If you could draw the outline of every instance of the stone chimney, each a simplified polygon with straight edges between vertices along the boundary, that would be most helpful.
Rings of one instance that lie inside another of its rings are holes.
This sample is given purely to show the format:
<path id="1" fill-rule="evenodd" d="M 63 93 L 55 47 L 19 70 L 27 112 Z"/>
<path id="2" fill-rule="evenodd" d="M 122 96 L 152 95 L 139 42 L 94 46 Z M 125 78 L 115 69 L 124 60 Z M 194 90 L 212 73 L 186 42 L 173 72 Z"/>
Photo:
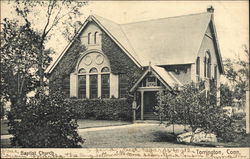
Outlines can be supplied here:
<path id="1" fill-rule="evenodd" d="M 211 6 L 207 8 L 207 12 L 212 13 L 214 13 L 214 10 L 213 6 Z"/>

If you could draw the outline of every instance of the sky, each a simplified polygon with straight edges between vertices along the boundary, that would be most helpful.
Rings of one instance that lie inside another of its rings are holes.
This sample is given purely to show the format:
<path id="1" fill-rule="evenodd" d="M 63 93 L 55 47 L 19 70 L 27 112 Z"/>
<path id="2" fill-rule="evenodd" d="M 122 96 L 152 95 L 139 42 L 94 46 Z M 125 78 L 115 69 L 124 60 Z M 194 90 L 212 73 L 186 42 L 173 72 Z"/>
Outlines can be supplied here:
<path id="1" fill-rule="evenodd" d="M 236 54 L 243 53 L 242 49 L 242 45 L 246 44 L 249 49 L 249 14 L 248 1 L 90 1 L 83 9 L 84 16 L 82 18 L 83 22 L 89 14 L 96 14 L 103 17 L 114 21 L 118 23 L 126 23 L 151 19 L 184 15 L 196 13 L 205 12 L 207 7 L 212 5 L 215 9 L 214 16 L 216 29 L 220 48 L 223 59 L 228 58 L 236 58 Z M 67 44 L 61 35 L 57 33 L 48 41 L 47 46 L 53 48 L 55 51 L 54 59 L 60 54 Z M 1 2 L 1 20 L 6 17 L 12 18 L 16 16 L 11 7 L 11 5 L 4 1 L 5 2 Z"/>

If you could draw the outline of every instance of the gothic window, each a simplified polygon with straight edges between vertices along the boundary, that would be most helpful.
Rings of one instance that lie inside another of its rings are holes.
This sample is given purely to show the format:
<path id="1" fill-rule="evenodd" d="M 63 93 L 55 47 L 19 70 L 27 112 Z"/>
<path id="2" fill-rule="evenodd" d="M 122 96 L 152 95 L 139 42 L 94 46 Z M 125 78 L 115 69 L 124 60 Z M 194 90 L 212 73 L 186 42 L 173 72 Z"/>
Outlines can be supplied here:
<path id="1" fill-rule="evenodd" d="M 101 71 L 102 75 L 101 73 L 101 97 L 104 98 L 109 98 L 110 96 L 110 76 L 109 69 L 108 67 L 104 67 Z"/>

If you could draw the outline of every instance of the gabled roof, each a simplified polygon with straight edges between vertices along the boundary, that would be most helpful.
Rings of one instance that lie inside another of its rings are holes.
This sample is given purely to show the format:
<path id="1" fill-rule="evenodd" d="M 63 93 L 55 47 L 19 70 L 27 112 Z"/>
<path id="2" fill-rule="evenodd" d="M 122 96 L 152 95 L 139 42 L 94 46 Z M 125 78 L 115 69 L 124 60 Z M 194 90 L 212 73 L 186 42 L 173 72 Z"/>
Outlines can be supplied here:
<path id="1" fill-rule="evenodd" d="M 130 90 L 130 92 L 132 92 L 137 88 L 139 84 L 151 70 L 152 72 L 162 83 L 166 88 L 171 89 L 177 84 L 178 86 L 182 86 L 183 84 L 177 79 L 173 76 L 171 72 L 168 71 L 161 67 L 156 66 L 152 66 L 150 65 L 140 78 L 140 80 L 139 78 L 135 84 L 134 84 Z"/>
<path id="2" fill-rule="evenodd" d="M 147 66 L 150 61 L 154 65 L 167 65 L 188 64 L 195 63 L 196 58 L 206 31 L 212 18 L 212 14 L 207 12 L 203 13 L 182 16 L 166 18 L 157 19 L 131 23 L 125 24 L 118 24 L 112 21 L 102 17 L 96 15 L 92 15 L 88 18 L 90 18 L 100 26 L 102 30 L 106 32 L 114 41 L 139 67 L 143 66 L 143 67 Z M 60 60 L 67 50 L 66 48 L 63 54 L 57 60 L 48 70 L 49 74 Z M 87 20 L 79 31 L 77 35 L 82 31 L 88 22 Z M 74 42 L 72 40 L 68 47 Z M 222 64 L 220 60 L 221 66 Z"/>

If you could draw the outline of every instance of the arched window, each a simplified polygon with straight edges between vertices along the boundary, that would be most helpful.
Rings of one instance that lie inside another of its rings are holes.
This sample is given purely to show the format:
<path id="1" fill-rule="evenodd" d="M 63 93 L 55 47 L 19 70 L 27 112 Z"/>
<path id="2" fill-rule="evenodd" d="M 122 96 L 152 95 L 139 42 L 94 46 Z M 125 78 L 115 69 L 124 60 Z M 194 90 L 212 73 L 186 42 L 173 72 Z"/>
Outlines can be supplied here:
<path id="1" fill-rule="evenodd" d="M 209 50 L 208 52 L 207 50 L 204 58 L 204 77 L 211 78 L 211 58 Z"/>
<path id="2" fill-rule="evenodd" d="M 86 70 L 84 68 L 80 68 L 82 69 L 79 69 L 78 73 L 81 74 L 86 73 Z"/>
<path id="3" fill-rule="evenodd" d="M 199 77 L 200 73 L 200 57 L 197 57 L 196 64 L 196 75 L 198 75 Z"/>
<path id="4" fill-rule="evenodd" d="M 207 57 L 205 55 L 204 60 L 204 77 L 207 77 Z"/>
<path id="5" fill-rule="evenodd" d="M 98 32 L 95 32 L 94 35 L 94 44 L 97 44 L 97 37 L 98 39 L 97 35 L 98 37 Z"/>
<path id="6" fill-rule="evenodd" d="M 92 43 L 91 42 L 91 33 L 88 33 L 88 44 Z"/>
<path id="7" fill-rule="evenodd" d="M 93 68 L 90 69 L 90 73 L 92 74 L 89 75 L 90 85 L 90 97 L 91 99 L 99 97 L 98 96 L 98 74 L 97 76 L 98 71 L 97 69 L 93 67 Z"/>
<path id="8" fill-rule="evenodd" d="M 102 68 L 101 72 L 104 73 L 105 72 L 109 72 L 109 68 L 107 67 L 103 67 L 105 68 Z"/>
<path id="9" fill-rule="evenodd" d="M 110 72 L 108 67 L 104 67 L 103 69 L 102 67 L 101 74 L 101 97 L 104 98 L 109 98 L 110 96 L 110 75 L 109 71 Z"/>
<path id="10" fill-rule="evenodd" d="M 80 70 L 79 68 L 78 75 L 79 73 L 78 78 L 78 98 L 86 98 L 86 70 L 83 68 L 81 68 Z"/>
<path id="11" fill-rule="evenodd" d="M 97 73 L 99 71 L 94 67 L 92 68 L 91 68 L 89 73 Z"/>
<path id="12" fill-rule="evenodd" d="M 214 68 L 214 79 L 217 80 L 217 65 L 215 65 Z"/>

